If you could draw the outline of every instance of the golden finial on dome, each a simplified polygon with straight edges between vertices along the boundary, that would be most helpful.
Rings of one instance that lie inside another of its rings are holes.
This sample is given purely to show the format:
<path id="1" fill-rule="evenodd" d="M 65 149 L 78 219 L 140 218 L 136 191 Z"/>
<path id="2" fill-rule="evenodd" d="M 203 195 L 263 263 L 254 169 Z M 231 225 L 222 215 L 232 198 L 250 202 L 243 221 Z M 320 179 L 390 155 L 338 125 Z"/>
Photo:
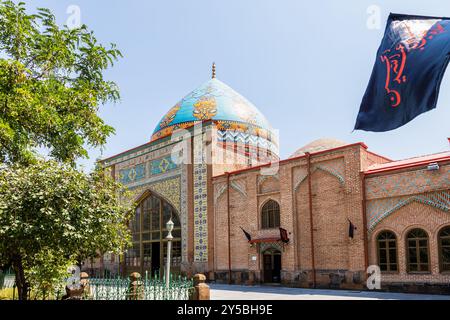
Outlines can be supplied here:
<path id="1" fill-rule="evenodd" d="M 213 62 L 212 67 L 212 79 L 216 78 L 216 67 L 215 62 Z"/>

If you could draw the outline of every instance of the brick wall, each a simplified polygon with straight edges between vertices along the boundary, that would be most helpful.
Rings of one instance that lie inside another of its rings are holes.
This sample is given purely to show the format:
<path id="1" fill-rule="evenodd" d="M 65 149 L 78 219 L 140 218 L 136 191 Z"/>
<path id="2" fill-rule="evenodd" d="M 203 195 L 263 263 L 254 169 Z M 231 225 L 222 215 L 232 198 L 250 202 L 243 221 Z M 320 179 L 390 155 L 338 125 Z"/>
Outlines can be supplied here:
<path id="1" fill-rule="evenodd" d="M 393 231 L 397 239 L 398 272 L 390 273 L 382 273 L 381 281 L 383 287 L 392 290 L 407 291 L 440 292 L 450 292 L 450 274 L 440 273 L 439 266 L 439 253 L 437 235 L 441 228 L 450 224 L 450 211 L 448 213 L 450 188 L 450 166 L 443 163 L 437 171 L 428 171 L 425 166 L 400 169 L 366 176 L 366 189 L 367 203 L 366 207 L 369 233 L 369 263 L 377 265 L 378 259 L 376 238 L 381 231 L 386 230 Z M 406 235 L 412 228 L 421 228 L 427 232 L 429 239 L 429 253 L 430 273 L 407 273 Z"/>
<path id="2" fill-rule="evenodd" d="M 361 172 L 374 163 L 385 163 L 387 158 L 367 152 L 363 146 L 354 145 L 338 149 L 311 155 L 311 186 L 316 287 L 352 288 L 365 289 L 366 266 L 365 255 L 363 203 Z M 261 254 L 257 245 L 250 246 L 239 227 L 241 226 L 255 238 L 278 237 L 278 229 L 261 229 L 261 207 L 270 199 L 278 202 L 281 210 L 280 223 L 289 233 L 290 243 L 282 249 L 282 282 L 288 285 L 308 287 L 313 285 L 310 208 L 306 156 L 282 162 L 277 175 L 272 177 L 261 177 L 258 167 L 230 175 L 231 252 L 232 280 L 242 279 L 241 274 L 246 273 L 253 282 L 263 281 Z M 368 264 L 377 264 L 375 236 L 382 229 L 392 230 L 398 235 L 399 273 L 382 275 L 383 288 L 393 290 L 399 285 L 402 291 L 425 291 L 419 285 L 426 284 L 428 291 L 443 292 L 450 281 L 450 275 L 439 273 L 437 233 L 443 226 L 450 225 L 450 213 L 412 200 L 382 220 L 368 234 Z M 441 166 L 440 172 L 429 172 L 421 168 L 392 172 L 382 176 L 366 176 L 368 221 L 375 201 L 387 201 L 387 208 L 406 197 L 426 195 L 427 197 L 447 186 L 448 166 Z M 226 194 L 226 175 L 213 178 L 216 201 L 215 206 L 215 243 L 216 273 L 228 273 L 228 225 Z M 416 226 L 420 226 L 430 234 L 430 254 L 431 272 L 427 274 L 407 274 L 404 243 L 405 232 Z M 356 226 L 353 239 L 348 236 L 349 220 Z M 233 186 L 233 181 L 241 181 L 241 190 Z M 376 205 L 376 209 L 384 210 L 383 206 Z"/>
<path id="3" fill-rule="evenodd" d="M 253 239 L 279 237 L 279 229 L 261 229 L 261 208 L 270 199 L 278 202 L 281 210 L 280 225 L 289 232 L 290 243 L 282 248 L 282 283 L 298 286 L 312 286 L 312 272 L 308 185 L 304 175 L 307 169 L 305 157 L 291 160 L 282 162 L 277 175 L 272 177 L 261 176 L 258 168 L 230 175 L 231 257 L 232 270 L 251 274 L 257 281 L 262 279 L 262 256 L 257 245 L 251 247 L 239 227 L 241 226 L 252 235 Z M 333 152 L 320 154 L 311 158 L 312 176 L 313 230 L 317 281 L 319 286 L 353 287 L 360 286 L 361 274 L 364 269 L 364 251 L 360 179 L 359 175 L 361 146 L 356 145 Z M 226 194 L 226 176 L 220 176 L 213 179 L 215 194 L 215 251 L 216 271 L 220 273 L 228 270 L 228 224 Z M 348 238 L 348 218 L 358 227 L 354 240 Z M 245 181 L 245 196 L 231 185 L 234 180 Z M 256 260 L 251 259 L 256 255 Z"/>
<path id="4" fill-rule="evenodd" d="M 377 247 L 376 238 L 381 231 L 388 230 L 392 232 L 396 235 L 397 242 L 398 272 L 390 273 L 382 273 L 381 281 L 383 286 L 389 286 L 390 284 L 409 283 L 407 284 L 415 283 L 415 285 L 424 285 L 427 283 L 450 283 L 450 273 L 441 273 L 439 269 L 439 259 L 438 234 L 441 229 L 446 226 L 450 226 L 450 214 L 441 210 L 416 202 L 412 202 L 397 211 L 379 223 L 369 236 L 370 264 L 377 264 Z M 430 272 L 421 274 L 407 272 L 406 241 L 407 232 L 415 228 L 421 228 L 427 232 L 429 240 L 429 254 Z"/>

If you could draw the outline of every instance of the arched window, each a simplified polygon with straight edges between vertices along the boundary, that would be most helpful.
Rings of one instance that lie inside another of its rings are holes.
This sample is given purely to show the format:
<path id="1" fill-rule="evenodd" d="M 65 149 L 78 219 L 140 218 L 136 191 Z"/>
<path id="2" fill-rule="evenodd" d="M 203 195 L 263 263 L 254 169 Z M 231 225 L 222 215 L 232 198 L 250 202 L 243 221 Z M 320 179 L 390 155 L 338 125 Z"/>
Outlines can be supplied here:
<path id="1" fill-rule="evenodd" d="M 129 225 L 132 236 L 132 247 L 128 248 L 125 257 L 126 267 L 131 271 L 137 271 L 142 272 L 149 271 L 153 274 L 160 274 L 166 262 L 167 252 L 167 242 L 166 238 L 167 234 L 166 224 L 171 218 L 174 224 L 172 234 L 174 238 L 172 242 L 172 271 L 177 272 L 180 266 L 181 260 L 181 226 L 177 211 L 167 202 L 163 199 L 153 194 L 150 194 L 140 202 L 136 209 L 135 214 Z"/>
<path id="2" fill-rule="evenodd" d="M 280 209 L 279 205 L 276 201 L 270 200 L 264 204 L 264 205 L 262 209 L 262 228 L 264 229 L 271 228 L 275 228 L 280 226 Z"/>
<path id="3" fill-rule="evenodd" d="M 381 270 L 381 271 L 394 272 L 398 271 L 397 258 L 397 244 L 396 237 L 394 233 L 389 231 L 383 231 L 377 236 L 378 259 L 378 264 Z"/>
<path id="4" fill-rule="evenodd" d="M 430 270 L 429 265 L 429 252 L 428 235 L 424 230 L 420 229 L 413 229 L 408 233 L 406 241 L 407 248 L 407 252 L 408 272 L 427 272 Z"/>
<path id="5" fill-rule="evenodd" d="M 440 231 L 439 234 L 439 248 L 440 252 L 439 253 L 441 268 L 441 272 L 446 272 L 450 271 L 450 227 L 446 227 Z"/>

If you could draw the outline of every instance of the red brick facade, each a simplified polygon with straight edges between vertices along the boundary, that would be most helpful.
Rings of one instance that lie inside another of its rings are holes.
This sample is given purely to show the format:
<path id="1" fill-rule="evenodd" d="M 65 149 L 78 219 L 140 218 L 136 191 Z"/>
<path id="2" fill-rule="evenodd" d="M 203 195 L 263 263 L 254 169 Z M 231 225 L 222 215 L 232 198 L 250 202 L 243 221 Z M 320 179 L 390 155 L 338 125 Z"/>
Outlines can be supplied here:
<path id="1" fill-rule="evenodd" d="M 207 272 L 209 281 L 249 284 L 276 282 L 291 286 L 325 288 L 366 289 L 367 267 L 379 264 L 378 235 L 389 230 L 395 239 L 396 271 L 381 272 L 381 289 L 404 291 L 450 292 L 450 272 L 442 267 L 443 256 L 438 234 L 450 225 L 450 152 L 398 161 L 394 161 L 368 151 L 363 143 L 347 144 L 331 140 L 318 140 L 298 151 L 295 157 L 280 161 L 271 175 L 265 175 L 268 166 L 255 166 L 246 168 L 243 164 L 208 164 L 205 168 L 205 182 L 194 178 L 201 171 L 198 165 L 188 164 L 163 173 L 147 173 L 141 180 L 128 182 L 138 200 L 145 194 L 156 194 L 172 204 L 183 224 L 180 241 L 182 245 L 180 271 L 189 274 Z M 144 164 L 149 168 L 152 163 L 170 155 L 171 144 L 166 147 L 150 146 L 110 159 L 108 163 L 117 179 L 126 179 L 125 170 Z M 429 270 L 421 273 L 409 271 L 407 241 L 408 232 L 415 229 L 423 230 L 427 237 L 426 256 Z M 279 224 L 267 229 L 263 227 L 262 211 L 266 204 L 276 202 L 279 208 Z M 130 270 L 122 258 L 119 270 L 117 258 L 105 257 L 96 262 L 94 268 L 108 269 L 113 273 Z M 207 231 L 202 238 L 197 234 L 199 211 L 207 214 L 202 219 Z M 204 260 L 198 261 L 198 245 L 206 242 Z M 281 242 L 279 226 L 287 231 L 288 243 Z M 350 223 L 355 227 L 353 237 L 349 236 Z M 251 235 L 251 241 L 247 240 L 244 230 Z M 216 157 L 217 150 L 213 148 L 212 158 Z M 188 152 L 193 158 L 195 147 Z M 89 262 L 86 267 L 93 267 Z M 235 170 L 229 173 L 224 170 Z"/>
<path id="2" fill-rule="evenodd" d="M 311 153 L 308 165 L 308 154 L 281 161 L 278 173 L 273 176 L 262 176 L 259 168 L 251 168 L 214 177 L 212 181 L 214 188 L 214 239 L 213 268 L 209 278 L 218 281 L 227 281 L 231 269 L 232 283 L 256 283 L 265 281 L 263 256 L 264 250 L 272 247 L 281 252 L 281 282 L 287 285 L 306 287 L 366 288 L 366 270 L 369 265 L 378 265 L 376 238 L 379 231 L 392 230 L 397 235 L 398 273 L 381 273 L 382 288 L 394 290 L 428 291 L 433 290 L 440 292 L 449 290 L 450 276 L 439 269 L 439 252 L 437 234 L 442 227 L 450 225 L 449 199 L 445 198 L 450 192 L 450 157 L 441 161 L 439 171 L 428 171 L 426 163 L 414 167 L 414 159 L 404 168 L 383 168 L 384 164 L 396 163 L 381 156 L 368 152 L 366 146 L 360 143 Z M 406 272 L 405 233 L 416 226 L 424 229 L 429 235 L 430 272 L 418 274 Z M 279 237 L 279 228 L 263 229 L 261 225 L 261 209 L 270 198 L 280 204 L 280 227 L 288 231 L 290 240 L 287 245 L 275 240 Z M 426 199 L 439 191 L 441 208 Z M 240 227 L 248 232 L 257 243 L 249 243 Z M 349 237 L 349 222 L 356 227 L 353 238 Z"/>
<path id="3" fill-rule="evenodd" d="M 113 176 L 129 189 L 131 196 L 123 201 L 137 201 L 143 209 L 136 212 L 132 247 L 121 261 L 121 269 L 109 258 L 97 260 L 97 267 L 115 272 L 137 271 L 163 274 L 164 256 L 167 212 L 178 221 L 176 241 L 180 248 L 174 254 L 174 269 L 191 275 L 197 272 L 208 273 L 209 280 L 236 283 L 280 282 L 287 285 L 306 287 L 366 288 L 367 267 L 379 264 L 379 234 L 383 232 L 396 240 L 394 249 L 389 249 L 397 271 L 380 275 L 383 288 L 401 290 L 450 292 L 450 251 L 445 254 L 446 268 L 439 267 L 444 260 L 438 236 L 443 228 L 450 225 L 450 152 L 398 161 L 394 161 L 368 151 L 363 143 L 348 144 L 332 139 L 317 140 L 296 151 L 291 158 L 269 165 L 259 165 L 278 158 L 278 135 L 259 111 L 246 99 L 217 79 L 213 78 L 186 96 L 169 111 L 158 124 L 150 142 L 100 161 L 102 166 L 111 168 Z M 415 262 L 409 260 L 406 237 L 413 229 L 420 229 L 421 238 L 416 259 L 427 259 L 427 272 L 417 273 L 408 271 Z M 148 221 L 160 221 L 159 227 L 151 226 L 151 232 L 159 236 L 150 238 Z M 153 203 L 167 204 L 165 210 L 162 205 L 143 206 L 150 197 Z M 242 230 L 250 234 L 250 241 Z"/>

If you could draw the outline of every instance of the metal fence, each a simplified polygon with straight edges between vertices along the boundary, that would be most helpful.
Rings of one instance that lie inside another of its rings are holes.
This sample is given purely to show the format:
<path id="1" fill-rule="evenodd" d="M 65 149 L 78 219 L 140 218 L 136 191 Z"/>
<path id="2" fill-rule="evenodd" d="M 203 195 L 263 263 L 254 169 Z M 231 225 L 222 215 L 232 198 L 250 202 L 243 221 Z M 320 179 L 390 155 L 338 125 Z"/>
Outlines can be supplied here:
<path id="1" fill-rule="evenodd" d="M 168 288 L 166 285 L 165 278 L 156 276 L 152 277 L 146 273 L 143 278 L 133 280 L 129 277 L 114 276 L 94 277 L 88 279 L 88 286 L 82 296 L 82 300 L 189 300 L 194 289 L 193 280 L 179 275 L 171 275 Z M 15 276 L 13 272 L 0 273 L 0 290 L 8 288 L 16 289 L 15 280 Z M 50 299 L 54 299 L 59 300 L 63 298 L 64 292 L 64 288 L 59 288 L 52 293 Z M 18 299 L 14 291 L 12 299 Z M 30 288 L 29 299 L 32 299 L 32 293 Z"/>
<path id="2" fill-rule="evenodd" d="M 88 293 L 85 293 L 84 299 L 99 300 L 188 300 L 194 289 L 193 280 L 180 276 L 171 276 L 168 288 L 166 285 L 165 278 L 150 277 L 146 273 L 143 278 L 133 281 L 129 278 L 123 278 L 119 276 L 108 278 L 90 278 Z"/>
<path id="3" fill-rule="evenodd" d="M 10 270 L 6 271 L 3 271 L 5 272 L 0 271 L 0 290 L 6 288 L 13 288 L 15 285 L 15 274 Z"/>

